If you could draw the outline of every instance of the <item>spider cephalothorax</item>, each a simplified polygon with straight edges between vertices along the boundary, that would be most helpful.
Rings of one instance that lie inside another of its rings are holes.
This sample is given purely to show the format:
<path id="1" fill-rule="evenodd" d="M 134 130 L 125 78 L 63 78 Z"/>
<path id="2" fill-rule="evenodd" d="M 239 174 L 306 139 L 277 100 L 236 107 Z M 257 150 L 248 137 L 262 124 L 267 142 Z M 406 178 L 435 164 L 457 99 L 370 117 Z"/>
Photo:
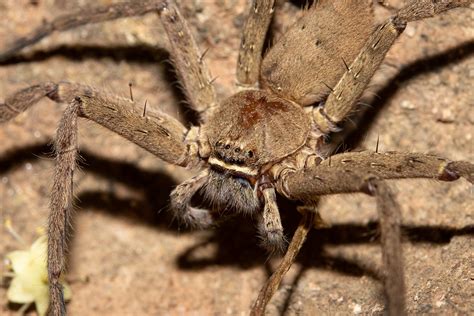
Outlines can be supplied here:
<path id="1" fill-rule="evenodd" d="M 278 164 L 285 158 L 295 153 L 307 142 L 311 128 L 310 119 L 301 106 L 267 92 L 259 90 L 247 90 L 238 93 L 225 100 L 202 127 L 199 142 L 200 146 L 209 147 L 211 150 L 199 150 L 200 153 L 206 152 L 199 158 L 205 161 L 205 167 L 209 169 L 205 174 L 196 178 L 196 182 L 192 185 L 186 183 L 176 188 L 175 192 L 184 192 L 180 194 L 172 194 L 172 204 L 179 207 L 184 221 L 191 225 L 203 226 L 210 223 L 208 216 L 204 222 L 202 216 L 187 216 L 186 209 L 192 212 L 193 208 L 185 205 L 192 200 L 192 195 L 202 188 L 204 198 L 208 201 L 212 208 L 211 212 L 225 213 L 234 212 L 241 212 L 252 215 L 262 210 L 266 203 L 275 203 L 275 201 L 266 201 L 263 191 L 267 189 L 273 189 L 274 179 L 270 172 L 271 168 Z M 281 227 L 272 227 L 279 232 L 268 244 L 272 249 L 276 247 L 282 249 L 283 236 Z"/>
<path id="2" fill-rule="evenodd" d="M 371 0 L 337 1 L 321 0 L 307 9 L 304 15 L 264 54 L 265 37 L 275 8 L 275 0 L 253 0 L 245 26 L 239 53 L 236 78 L 241 91 L 219 102 L 203 58 L 184 19 L 173 0 L 149 0 L 124 3 L 90 9 L 67 15 L 41 27 L 34 33 L 13 43 L 12 47 L 0 55 L 0 61 L 7 59 L 23 48 L 57 30 L 63 30 L 80 25 L 157 11 L 170 42 L 170 53 L 190 105 L 199 114 L 200 126 L 188 128 L 174 118 L 162 112 L 148 112 L 131 99 L 117 97 L 83 85 L 65 82 L 40 84 L 21 90 L 0 103 L 0 122 L 6 122 L 45 96 L 56 102 L 69 102 L 58 128 L 56 140 L 57 165 L 53 183 L 48 231 L 48 274 L 50 285 L 50 309 L 53 315 L 66 314 L 59 280 L 65 266 L 66 240 L 73 201 L 72 186 L 77 154 L 77 121 L 79 117 L 91 120 L 115 132 L 167 162 L 178 166 L 192 168 L 197 166 L 202 169 L 199 174 L 177 186 L 171 195 L 171 206 L 177 217 L 189 225 L 204 227 L 212 225 L 218 217 L 234 212 L 250 214 L 258 220 L 263 245 L 272 250 L 282 249 L 285 244 L 282 226 L 276 200 L 276 193 L 301 202 L 302 221 L 296 232 L 281 266 L 263 289 L 253 309 L 254 314 L 263 314 L 265 306 L 298 252 L 309 229 L 318 224 L 316 205 L 319 196 L 333 194 L 363 192 L 376 197 L 380 219 L 385 288 L 390 312 L 399 316 L 405 312 L 403 268 L 400 240 L 400 211 L 393 194 L 384 180 L 403 178 L 429 178 L 452 182 L 461 177 L 474 182 L 474 167 L 470 162 L 457 161 L 453 162 L 432 155 L 405 153 L 353 152 L 334 155 L 321 149 L 321 145 L 331 141 L 329 136 L 358 106 L 357 102 L 393 43 L 404 30 L 408 22 L 430 17 L 452 8 L 469 5 L 469 1 L 411 1 L 379 26 L 373 27 Z M 200 194 L 207 204 L 205 208 L 194 207 L 193 197 Z"/>

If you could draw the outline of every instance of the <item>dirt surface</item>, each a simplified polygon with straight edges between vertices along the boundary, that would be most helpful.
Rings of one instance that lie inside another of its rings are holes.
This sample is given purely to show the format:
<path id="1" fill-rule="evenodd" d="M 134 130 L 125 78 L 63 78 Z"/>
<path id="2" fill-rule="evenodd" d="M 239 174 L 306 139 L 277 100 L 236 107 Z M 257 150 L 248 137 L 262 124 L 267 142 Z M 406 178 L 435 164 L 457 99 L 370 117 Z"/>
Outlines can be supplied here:
<path id="1" fill-rule="evenodd" d="M 153 156 L 93 123 L 80 123 L 81 169 L 76 178 L 77 209 L 70 249 L 68 279 L 74 295 L 67 308 L 72 315 L 245 315 L 278 259 L 267 260 L 265 252 L 257 246 L 254 223 L 248 219 L 234 220 L 215 230 L 190 232 L 177 229 L 167 208 L 171 188 L 194 173 L 164 164 Z M 390 150 L 434 153 L 456 160 L 474 161 L 473 141 L 474 129 L 474 12 L 472 7 L 410 25 L 390 52 L 379 83 L 371 89 L 377 96 L 361 125 L 361 132 L 351 136 L 346 144 L 348 148 L 374 148 L 378 135 L 382 152 Z M 122 95 L 128 95 L 128 83 L 132 81 L 134 97 L 184 120 L 190 117 L 169 66 L 165 39 L 156 14 L 83 27 L 51 36 L 24 53 L 23 58 L 0 65 L 0 100 L 19 89 L 38 82 L 66 80 L 84 83 Z M 313 232 L 298 260 L 267 309 L 269 315 L 364 314 L 383 314 L 384 304 L 380 276 L 381 253 L 377 237 L 375 204 L 372 199 L 362 194 L 326 198 L 322 207 L 322 216 L 333 227 Z M 473 299 L 472 243 L 474 216 L 472 188 L 465 179 L 449 184 L 424 179 L 390 182 L 402 207 L 404 250 L 408 308 L 411 314 L 465 315 L 474 313 Z M 0 128 L 0 209 L 2 220 L 11 219 L 14 229 L 30 244 L 36 237 L 36 229 L 46 223 L 53 165 L 50 142 L 64 106 L 45 100 Z M 200 47 L 208 50 L 206 57 L 221 98 L 233 92 L 235 62 L 245 15 L 245 0 L 183 0 L 185 16 L 193 27 Z M 25 34 L 43 21 L 88 4 L 106 4 L 114 1 L 4 0 L 0 2 L 0 50 L 20 34 Z M 274 24 L 276 36 L 300 13 L 295 1 L 286 3 L 278 10 Z M 281 210 L 289 237 L 298 217 L 291 204 L 281 204 Z M 12 250 L 24 247 L 2 228 L 0 256 Z M 5 282 L 0 291 L 0 315 L 14 315 L 19 306 L 7 304 Z M 388 15 L 388 10 L 377 7 L 378 20 Z M 398 8 L 402 1 L 388 1 Z"/>

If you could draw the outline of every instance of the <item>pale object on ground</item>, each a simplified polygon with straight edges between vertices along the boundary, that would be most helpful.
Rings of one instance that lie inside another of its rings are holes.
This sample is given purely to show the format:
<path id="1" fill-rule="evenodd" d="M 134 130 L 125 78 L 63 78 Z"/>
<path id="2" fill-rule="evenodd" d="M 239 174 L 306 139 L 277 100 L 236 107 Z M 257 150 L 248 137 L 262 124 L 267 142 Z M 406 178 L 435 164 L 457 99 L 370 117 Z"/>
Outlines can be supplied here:
<path id="1" fill-rule="evenodd" d="M 9 260 L 10 267 L 13 272 L 12 276 L 13 278 L 7 292 L 7 297 L 10 302 L 22 304 L 28 304 L 35 303 L 36 309 L 39 315 L 46 315 L 47 310 L 49 303 L 49 286 L 47 274 L 47 262 L 46 258 L 47 252 L 47 237 L 44 235 L 37 239 L 28 250 L 18 250 L 11 252 L 6 255 L 6 259 Z M 65 300 L 70 300 L 71 296 L 71 290 L 67 284 L 63 281 L 64 291 L 64 296 Z"/>

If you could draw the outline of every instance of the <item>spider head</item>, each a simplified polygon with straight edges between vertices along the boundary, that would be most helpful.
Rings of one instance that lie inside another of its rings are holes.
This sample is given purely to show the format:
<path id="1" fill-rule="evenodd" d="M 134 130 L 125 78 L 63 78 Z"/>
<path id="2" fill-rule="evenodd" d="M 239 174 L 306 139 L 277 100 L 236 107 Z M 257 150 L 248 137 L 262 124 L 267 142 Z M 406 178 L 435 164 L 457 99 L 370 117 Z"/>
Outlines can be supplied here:
<path id="1" fill-rule="evenodd" d="M 211 225 L 215 222 L 216 217 L 221 218 L 230 214 L 242 212 L 248 214 L 254 214 L 261 209 L 261 202 L 258 192 L 258 184 L 260 176 L 260 170 L 259 165 L 255 163 L 258 158 L 254 150 L 235 142 L 231 142 L 227 139 L 215 141 L 207 158 L 207 170 L 198 176 L 177 186 L 171 195 L 172 208 L 177 211 L 178 218 L 186 225 L 203 228 Z M 196 208 L 190 205 L 196 192 L 201 198 L 201 202 L 205 209 Z"/>
<path id="2" fill-rule="evenodd" d="M 261 174 L 261 167 L 259 163 L 258 147 L 254 143 L 250 142 L 246 139 L 231 137 L 227 134 L 217 136 L 213 142 L 211 153 L 207 161 L 209 165 L 209 174 L 207 183 L 203 186 L 202 191 L 206 200 L 210 201 L 213 208 L 221 211 L 225 211 L 231 209 L 248 214 L 252 214 L 261 208 L 261 202 L 258 193 L 258 185 Z"/>

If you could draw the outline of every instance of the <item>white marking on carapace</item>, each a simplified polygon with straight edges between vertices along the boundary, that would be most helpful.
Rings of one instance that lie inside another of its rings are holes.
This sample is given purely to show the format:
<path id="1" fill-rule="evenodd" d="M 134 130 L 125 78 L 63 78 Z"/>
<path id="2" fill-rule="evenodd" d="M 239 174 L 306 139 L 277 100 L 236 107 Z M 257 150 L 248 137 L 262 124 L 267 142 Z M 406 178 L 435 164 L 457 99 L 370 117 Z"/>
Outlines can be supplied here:
<path id="1" fill-rule="evenodd" d="M 240 173 L 251 176 L 257 176 L 258 174 L 258 170 L 252 169 L 248 167 L 240 166 L 226 163 L 216 158 L 212 157 L 210 157 L 208 161 L 208 163 L 212 165 L 216 165 L 222 168 Z"/>

